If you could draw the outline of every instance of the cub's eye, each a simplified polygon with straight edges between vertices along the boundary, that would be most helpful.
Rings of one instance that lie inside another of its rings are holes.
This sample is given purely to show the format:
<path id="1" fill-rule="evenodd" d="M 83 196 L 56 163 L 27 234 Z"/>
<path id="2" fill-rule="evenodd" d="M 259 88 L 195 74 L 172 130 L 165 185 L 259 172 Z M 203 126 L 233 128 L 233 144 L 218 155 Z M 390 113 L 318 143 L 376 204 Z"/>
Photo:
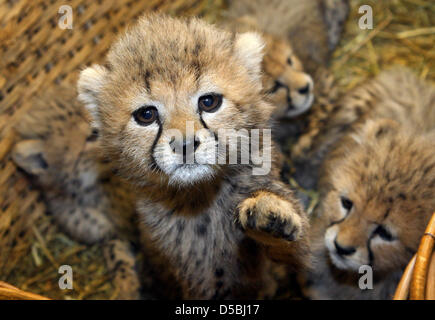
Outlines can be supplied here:
<path id="1" fill-rule="evenodd" d="M 212 93 L 214 94 L 208 94 L 200 97 L 198 101 L 198 105 L 200 110 L 207 112 L 214 112 L 218 110 L 222 103 L 222 95 Z"/>
<path id="2" fill-rule="evenodd" d="M 146 126 L 151 124 L 155 121 L 156 121 L 158 117 L 158 113 L 157 109 L 153 106 L 143 106 L 145 107 L 140 107 L 140 108 L 133 112 L 133 116 L 136 122 L 142 126 Z"/>
<path id="3" fill-rule="evenodd" d="M 353 206 L 353 202 L 349 199 L 345 197 L 341 196 L 343 197 L 340 198 L 342 207 L 346 210 L 349 211 L 351 210 Z"/>
<path id="4" fill-rule="evenodd" d="M 393 241 L 394 239 L 393 235 L 384 227 L 381 225 L 380 225 L 375 229 L 374 234 L 379 235 L 383 240 L 388 241 Z"/>
<path id="5" fill-rule="evenodd" d="M 291 58 L 292 57 L 288 57 L 287 62 L 288 65 L 292 66 L 293 64 L 293 62 Z"/>

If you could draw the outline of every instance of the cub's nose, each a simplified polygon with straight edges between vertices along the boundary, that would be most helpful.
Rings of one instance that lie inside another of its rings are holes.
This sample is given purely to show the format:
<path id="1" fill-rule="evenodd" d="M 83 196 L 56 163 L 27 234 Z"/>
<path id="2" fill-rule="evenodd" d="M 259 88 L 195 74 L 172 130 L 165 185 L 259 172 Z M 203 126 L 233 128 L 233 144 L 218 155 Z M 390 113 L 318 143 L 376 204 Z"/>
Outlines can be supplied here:
<path id="1" fill-rule="evenodd" d="M 193 151 L 195 151 L 199 147 L 200 143 L 199 139 L 195 137 L 195 139 L 186 141 L 186 139 L 183 139 L 182 142 L 174 138 L 173 137 L 169 143 L 169 144 L 173 152 L 176 153 L 176 152 L 181 154 L 181 151 L 180 153 L 181 150 L 184 155 L 186 155 L 189 150 L 191 150 L 191 146 L 193 145 Z M 180 151 L 177 152 L 177 147 L 178 147 Z"/>
<path id="2" fill-rule="evenodd" d="M 307 74 L 304 73 L 295 84 L 294 87 L 298 94 L 307 96 L 308 95 L 313 93 L 314 85 L 312 78 Z"/>
<path id="3" fill-rule="evenodd" d="M 200 143 L 199 139 L 195 138 L 192 142 L 192 140 L 186 141 L 186 139 L 184 139 L 183 144 L 183 153 L 184 155 L 187 154 L 188 147 L 190 150 L 193 143 L 193 149 L 195 152 L 198 147 L 199 147 Z"/>
<path id="4" fill-rule="evenodd" d="M 310 83 L 307 83 L 306 85 L 298 89 L 298 93 L 302 95 L 306 95 L 307 94 L 311 91 L 311 87 Z"/>
<path id="5" fill-rule="evenodd" d="M 183 162 L 185 164 L 194 162 L 194 154 L 200 144 L 200 140 L 199 139 L 195 137 L 194 139 L 185 139 L 185 138 L 182 140 L 173 138 L 169 143 L 173 153 L 175 153 L 181 156 L 182 156 Z"/>
<path id="6" fill-rule="evenodd" d="M 190 162 L 194 161 L 194 153 L 198 147 L 200 143 L 198 139 L 194 138 L 196 139 L 187 141 L 184 138 L 183 145 L 183 163 L 192 163 Z M 192 150 L 193 148 L 193 152 Z"/>
<path id="7" fill-rule="evenodd" d="M 350 255 L 356 252 L 356 249 L 352 247 L 344 247 L 340 245 L 335 238 L 334 243 L 336 250 L 337 254 L 342 255 L 340 256 L 345 256 Z"/>

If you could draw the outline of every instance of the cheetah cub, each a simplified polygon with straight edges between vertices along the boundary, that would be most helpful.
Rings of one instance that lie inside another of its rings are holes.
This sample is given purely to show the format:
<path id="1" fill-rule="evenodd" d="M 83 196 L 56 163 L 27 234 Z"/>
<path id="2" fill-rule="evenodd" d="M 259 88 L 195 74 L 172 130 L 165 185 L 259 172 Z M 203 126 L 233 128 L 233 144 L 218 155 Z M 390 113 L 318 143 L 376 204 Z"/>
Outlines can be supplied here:
<path id="1" fill-rule="evenodd" d="M 230 1 L 227 16 L 233 18 L 248 16 L 252 17 L 263 32 L 290 41 L 295 53 L 303 63 L 305 68 L 310 74 L 314 74 L 320 66 L 325 66 L 328 62 L 330 55 L 339 42 L 342 31 L 349 12 L 349 0 L 238 0 L 236 1 Z"/>
<path id="2" fill-rule="evenodd" d="M 117 299 L 131 299 L 139 297 L 139 284 L 138 277 L 134 269 L 136 264 L 134 253 L 130 249 L 130 241 L 135 241 L 138 237 L 135 225 L 135 211 L 133 195 L 127 184 L 114 174 L 109 164 L 99 153 L 98 132 L 90 127 L 86 111 L 76 98 L 77 94 L 73 86 L 57 86 L 48 90 L 33 100 L 31 112 L 26 113 L 15 127 L 19 138 L 11 153 L 14 163 L 29 176 L 33 184 L 40 189 L 49 212 L 58 226 L 75 240 L 88 244 L 102 242 L 108 269 L 114 274 L 113 281 Z"/>
<path id="3" fill-rule="evenodd" d="M 100 131 L 103 150 L 119 171 L 135 188 L 138 197 L 137 208 L 142 223 L 141 230 L 153 245 L 154 249 L 169 262 L 167 266 L 180 284 L 183 298 L 215 299 L 230 298 L 260 298 L 267 294 L 274 294 L 269 267 L 279 262 L 300 265 L 305 264 L 307 253 L 307 218 L 291 191 L 279 181 L 275 167 L 277 155 L 272 147 L 262 152 L 272 151 L 271 170 L 263 175 L 252 175 L 254 164 L 232 164 L 209 161 L 216 156 L 225 160 L 227 156 L 219 151 L 218 129 L 233 129 L 237 131 L 268 128 L 273 107 L 263 100 L 261 81 L 262 39 L 255 33 L 234 34 L 222 31 L 197 19 L 181 20 L 159 15 L 149 15 L 143 17 L 112 45 L 105 65 L 95 65 L 82 71 L 78 82 L 79 96 L 93 116 L 93 124 Z"/>
<path id="4" fill-rule="evenodd" d="M 422 235 L 435 207 L 435 87 L 416 78 L 410 71 L 397 69 L 382 73 L 378 78 L 348 94 L 341 102 L 342 109 L 337 113 L 334 123 L 324 141 L 329 145 L 327 154 L 321 169 L 319 187 L 321 194 L 319 210 L 313 221 L 312 235 L 315 261 L 313 271 L 304 276 L 305 293 L 313 299 L 391 299 L 404 268 L 417 250 Z M 363 290 L 359 289 L 359 268 L 363 265 L 371 265 L 373 272 L 373 290 Z"/>
<path id="5" fill-rule="evenodd" d="M 289 119 L 294 118 L 308 111 L 313 103 L 314 97 L 313 91 L 314 85 L 311 76 L 306 73 L 301 62 L 295 53 L 290 42 L 286 38 L 270 34 L 261 30 L 257 20 L 254 15 L 245 15 L 240 17 L 231 19 L 227 19 L 221 22 L 222 27 L 237 33 L 252 31 L 260 33 L 265 43 L 265 47 L 262 65 L 262 72 L 263 92 L 266 96 L 267 101 L 273 104 L 276 108 L 273 114 L 275 119 Z"/>
<path id="6" fill-rule="evenodd" d="M 263 60 L 263 88 L 268 100 L 277 107 L 274 113 L 275 118 L 284 119 L 294 118 L 308 111 L 314 102 L 314 86 L 312 77 L 308 74 L 304 68 L 311 74 L 316 76 L 316 87 L 319 67 L 326 66 L 330 53 L 336 46 L 349 10 L 348 0 L 239 0 L 230 2 L 228 8 L 223 14 L 223 18 L 220 25 L 227 29 L 238 32 L 255 31 L 261 33 L 265 43 L 265 52 Z"/>

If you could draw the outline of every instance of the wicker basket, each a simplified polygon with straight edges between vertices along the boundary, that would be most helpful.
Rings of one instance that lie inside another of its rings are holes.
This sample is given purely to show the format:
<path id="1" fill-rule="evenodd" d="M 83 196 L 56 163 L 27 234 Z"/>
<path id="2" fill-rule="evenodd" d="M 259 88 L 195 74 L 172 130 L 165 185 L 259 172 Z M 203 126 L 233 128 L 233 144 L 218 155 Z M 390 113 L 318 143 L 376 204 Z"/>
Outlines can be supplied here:
<path id="1" fill-rule="evenodd" d="M 435 213 L 434 213 L 421 240 L 418 251 L 406 268 L 399 283 L 394 296 L 394 300 L 405 300 L 409 298 L 411 300 L 435 300 L 435 229 Z"/>
<path id="2" fill-rule="evenodd" d="M 0 281 L 0 300 L 49 300 L 49 299 L 42 296 L 24 291 L 17 288 L 4 282 Z"/>

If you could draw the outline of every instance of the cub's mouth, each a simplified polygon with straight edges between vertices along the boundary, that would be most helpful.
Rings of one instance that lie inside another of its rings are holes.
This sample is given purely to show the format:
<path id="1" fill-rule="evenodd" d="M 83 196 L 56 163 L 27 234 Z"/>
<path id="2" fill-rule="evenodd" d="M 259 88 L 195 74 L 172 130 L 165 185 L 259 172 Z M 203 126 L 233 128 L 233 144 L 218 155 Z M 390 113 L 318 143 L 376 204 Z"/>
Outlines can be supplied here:
<path id="1" fill-rule="evenodd" d="M 298 105 L 292 102 L 290 96 L 290 102 L 289 100 L 286 115 L 288 117 L 294 117 L 306 112 L 308 110 L 309 110 L 314 100 L 314 94 L 310 94 L 303 100 L 302 104 Z"/>
<path id="2" fill-rule="evenodd" d="M 353 249 L 343 247 L 337 243 L 336 239 L 337 237 L 337 231 L 335 225 L 327 229 L 324 237 L 324 241 L 327 251 L 330 260 L 333 265 L 339 269 L 343 270 L 354 271 L 358 271 L 361 265 L 365 265 L 370 263 L 367 258 L 362 255 L 357 248 L 351 248 Z"/>
<path id="3" fill-rule="evenodd" d="M 191 185 L 203 181 L 212 179 L 216 174 L 215 170 L 212 165 L 204 164 L 194 163 L 192 164 L 180 164 L 176 165 L 174 169 L 169 173 L 167 173 L 169 177 L 169 182 L 174 184 L 183 185 Z"/>
<path id="4" fill-rule="evenodd" d="M 304 88 L 300 90 L 301 92 L 293 99 L 291 96 L 291 91 L 289 86 L 279 81 L 275 81 L 273 87 L 266 91 L 266 95 L 272 95 L 277 93 L 281 89 L 285 90 L 286 97 L 286 101 L 282 108 L 284 117 L 295 117 L 307 111 L 311 106 L 314 100 L 314 96 L 309 87 Z"/>
<path id="5" fill-rule="evenodd" d="M 348 264 L 347 258 L 345 257 L 340 256 L 337 254 L 328 250 L 330 261 L 331 259 L 332 264 L 338 268 L 338 269 L 345 270 L 350 269 L 349 265 Z"/>

